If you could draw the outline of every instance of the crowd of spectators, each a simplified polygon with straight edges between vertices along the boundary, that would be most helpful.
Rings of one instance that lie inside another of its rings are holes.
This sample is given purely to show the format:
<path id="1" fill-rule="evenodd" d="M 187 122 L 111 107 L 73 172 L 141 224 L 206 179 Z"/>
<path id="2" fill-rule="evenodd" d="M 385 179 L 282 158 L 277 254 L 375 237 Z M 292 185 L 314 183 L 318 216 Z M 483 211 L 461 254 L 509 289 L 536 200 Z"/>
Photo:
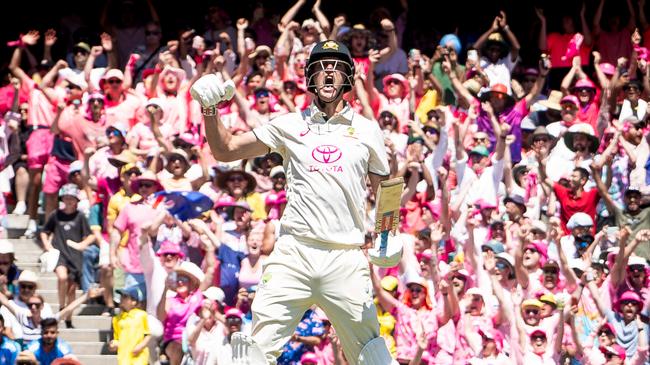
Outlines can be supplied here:
<path id="1" fill-rule="evenodd" d="M 354 85 L 345 98 L 353 111 L 379 124 L 384 133 L 392 177 L 405 178 L 399 231 L 406 247 L 398 267 L 370 270 L 381 333 L 399 364 L 650 364 L 648 345 L 650 333 L 650 109 L 650 32 L 644 0 L 614 1 L 623 15 L 605 13 L 606 0 L 584 2 L 578 14 L 552 15 L 536 7 L 538 44 L 520 44 L 518 31 L 509 27 L 507 11 L 485 15 L 485 31 L 471 45 L 462 43 L 463 35 L 452 32 L 434 40 L 435 52 L 401 48 L 410 8 L 405 0 L 400 14 L 374 8 L 368 23 L 350 23 L 343 12 L 324 14 L 320 1 L 297 0 L 280 18 L 268 18 L 261 3 L 249 18 L 233 19 L 217 5 L 206 10 L 206 27 L 180 30 L 176 39 L 163 39 L 164 24 L 148 0 L 149 22 L 132 11 L 133 1 L 106 2 L 120 7 L 121 21 L 112 25 L 104 13 L 97 45 L 78 40 L 62 59 L 53 59 L 51 49 L 58 42 L 56 29 L 20 30 L 12 43 L 8 83 L 0 89 L 0 215 L 5 223 L 19 215 L 30 216 L 25 236 L 40 240 L 58 283 L 58 314 L 37 294 L 38 274 L 16 267 L 13 244 L 0 240 L 0 364 L 31 363 L 50 364 L 58 358 L 74 358 L 69 345 L 57 336 L 59 322 L 71 329 L 71 311 L 89 299 L 104 306 L 103 315 L 112 317 L 113 335 L 109 345 L 121 364 L 232 364 L 231 333 L 251 331 L 251 307 L 258 285 L 264 285 L 263 267 L 283 226 L 283 209 L 293 196 L 280 154 L 229 163 L 215 161 L 207 143 L 200 105 L 188 95 L 193 82 L 209 72 L 238 86 L 232 101 L 218 105 L 220 118 L 233 133 L 243 133 L 286 113 L 300 113 L 312 107 L 313 95 L 307 90 L 304 70 L 311 48 L 317 41 L 340 40 L 349 46 L 355 63 Z M 306 312 L 277 364 L 350 364 L 325 313 L 315 306 Z M 367 240 L 372 243 L 375 222 L 373 194 L 369 191 L 366 206 Z M 547 19 L 562 22 L 561 32 L 547 32 Z M 298 20 L 301 9 L 310 7 L 313 17 Z"/>

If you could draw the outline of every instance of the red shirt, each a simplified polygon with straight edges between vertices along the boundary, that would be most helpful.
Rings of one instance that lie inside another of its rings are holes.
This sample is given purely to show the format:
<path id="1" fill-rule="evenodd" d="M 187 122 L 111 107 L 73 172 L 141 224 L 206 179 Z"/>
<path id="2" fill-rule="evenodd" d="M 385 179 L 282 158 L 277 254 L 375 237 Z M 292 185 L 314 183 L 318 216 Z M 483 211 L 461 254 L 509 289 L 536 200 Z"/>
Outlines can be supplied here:
<path id="1" fill-rule="evenodd" d="M 589 191 L 583 191 L 580 197 L 575 196 L 570 190 L 555 182 L 554 187 L 554 191 L 561 206 L 561 215 L 560 213 L 561 224 L 565 234 L 571 234 L 570 230 L 565 226 L 572 215 L 578 212 L 583 212 L 587 214 L 595 221 L 596 207 L 599 200 L 599 195 L 597 189 L 593 189 Z M 592 228 L 592 234 L 595 234 L 595 224 Z"/>

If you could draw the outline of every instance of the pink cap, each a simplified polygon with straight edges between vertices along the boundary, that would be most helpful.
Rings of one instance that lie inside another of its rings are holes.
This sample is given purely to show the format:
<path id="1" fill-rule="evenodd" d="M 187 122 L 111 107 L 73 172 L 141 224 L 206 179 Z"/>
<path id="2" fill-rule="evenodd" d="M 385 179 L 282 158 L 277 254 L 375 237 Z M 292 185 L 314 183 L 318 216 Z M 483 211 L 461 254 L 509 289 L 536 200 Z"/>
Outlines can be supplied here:
<path id="1" fill-rule="evenodd" d="M 311 352 L 307 352 L 303 354 L 300 360 L 301 364 L 313 363 L 316 364 L 318 363 L 318 358 L 315 353 Z"/>
<path id="2" fill-rule="evenodd" d="M 480 328 L 478 332 L 482 337 L 495 341 L 496 347 L 497 347 L 497 351 L 501 351 L 503 347 L 503 340 L 504 340 L 503 336 L 500 331 L 499 331 L 492 327 L 488 328 Z"/>
<path id="3" fill-rule="evenodd" d="M 635 301 L 640 306 L 644 305 L 643 304 L 643 300 L 642 302 L 641 298 L 636 292 L 628 290 L 621 294 L 617 301 L 616 302 L 616 307 L 620 312 L 620 307 L 623 301 Z"/>
<path id="4" fill-rule="evenodd" d="M 567 95 L 561 99 L 560 104 L 569 103 L 571 103 L 578 107 L 580 106 L 579 99 L 574 95 Z"/>
<path id="5" fill-rule="evenodd" d="M 547 246 L 544 241 L 539 240 L 535 240 L 527 244 L 524 248 L 524 249 L 529 248 L 529 247 L 534 249 L 540 253 L 540 255 L 544 258 L 544 262 L 548 257 L 547 248 Z"/>
<path id="6" fill-rule="evenodd" d="M 609 353 L 620 357 L 621 360 L 625 360 L 626 356 L 626 352 L 624 348 L 617 344 L 613 344 L 615 345 L 607 346 L 600 346 L 599 348 L 602 353 L 605 354 Z"/>
<path id="7" fill-rule="evenodd" d="M 540 329 L 535 329 L 530 335 L 531 338 L 537 335 L 543 335 L 545 337 L 547 336 L 546 332 L 544 330 Z"/>
<path id="8" fill-rule="evenodd" d="M 489 209 L 495 209 L 498 207 L 493 203 L 485 201 L 487 200 L 481 199 L 479 199 L 474 202 L 474 205 L 478 205 L 478 206 L 480 210 Z"/>
<path id="9" fill-rule="evenodd" d="M 235 307 L 233 307 L 226 310 L 225 315 L 226 318 L 231 317 L 236 317 L 242 319 L 243 319 L 244 315 L 242 311 Z"/>
<path id="10" fill-rule="evenodd" d="M 609 76 L 615 75 L 614 74 L 616 69 L 615 66 L 609 63 L 600 63 L 598 66 L 603 73 Z"/>
<path id="11" fill-rule="evenodd" d="M 581 79 L 576 82 L 574 86 L 574 88 L 589 88 L 596 89 L 596 87 L 594 83 L 590 80 L 586 78 L 585 79 Z"/>
<path id="12" fill-rule="evenodd" d="M 179 255 L 183 259 L 184 255 L 180 248 L 179 244 L 168 240 L 164 240 L 161 244 L 159 248 L 156 253 L 156 256 L 161 256 L 167 254 L 174 254 Z"/>

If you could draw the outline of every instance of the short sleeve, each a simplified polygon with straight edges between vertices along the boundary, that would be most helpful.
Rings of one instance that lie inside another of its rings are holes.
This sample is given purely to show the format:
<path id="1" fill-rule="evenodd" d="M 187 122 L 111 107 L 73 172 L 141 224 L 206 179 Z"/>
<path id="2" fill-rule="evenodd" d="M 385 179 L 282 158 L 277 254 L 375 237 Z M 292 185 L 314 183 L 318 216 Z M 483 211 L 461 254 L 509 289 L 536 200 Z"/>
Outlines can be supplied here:
<path id="1" fill-rule="evenodd" d="M 119 325 L 118 316 L 114 316 L 112 320 L 113 332 L 113 336 L 114 340 L 119 341 L 120 335 L 120 329 Z"/>
<path id="2" fill-rule="evenodd" d="M 150 334 L 148 323 L 148 317 L 146 313 L 147 312 L 141 312 L 141 327 L 143 331 L 143 336 L 146 336 Z"/>
<path id="3" fill-rule="evenodd" d="M 84 238 L 92 234 L 87 218 L 82 214 L 78 214 L 78 218 L 80 222 L 81 233 L 81 237 Z"/>
<path id="4" fill-rule="evenodd" d="M 119 211 L 117 199 L 114 196 L 110 198 L 107 209 L 106 217 L 108 221 L 115 221 L 117 217 Z"/>
<path id="5" fill-rule="evenodd" d="M 286 137 L 283 128 L 281 128 L 283 122 L 287 121 L 286 117 L 280 117 L 264 125 L 258 127 L 253 130 L 253 132 L 257 139 L 263 143 L 268 147 L 274 152 L 278 152 L 282 154 L 280 150 L 282 145 L 284 145 L 284 141 Z M 287 114 L 287 116 L 296 114 Z"/>
<path id="6" fill-rule="evenodd" d="M 114 225 L 114 226 L 117 230 L 121 232 L 125 232 L 127 230 L 128 220 L 128 208 L 129 204 L 127 206 L 123 207 L 115 220 Z"/>
<path id="7" fill-rule="evenodd" d="M 369 161 L 368 172 L 381 176 L 386 176 L 390 175 L 390 170 L 388 162 L 386 148 L 384 142 L 384 136 L 377 123 L 371 121 L 371 135 L 365 143 L 369 150 Z"/>
<path id="8" fill-rule="evenodd" d="M 60 339 L 57 340 L 58 346 L 59 351 L 63 357 L 67 355 L 72 354 L 72 350 L 70 345 L 66 342 Z"/>
<path id="9" fill-rule="evenodd" d="M 49 234 L 49 233 L 53 233 L 55 228 L 56 222 L 56 211 L 54 211 L 48 218 L 44 226 L 43 227 L 42 231 Z"/>

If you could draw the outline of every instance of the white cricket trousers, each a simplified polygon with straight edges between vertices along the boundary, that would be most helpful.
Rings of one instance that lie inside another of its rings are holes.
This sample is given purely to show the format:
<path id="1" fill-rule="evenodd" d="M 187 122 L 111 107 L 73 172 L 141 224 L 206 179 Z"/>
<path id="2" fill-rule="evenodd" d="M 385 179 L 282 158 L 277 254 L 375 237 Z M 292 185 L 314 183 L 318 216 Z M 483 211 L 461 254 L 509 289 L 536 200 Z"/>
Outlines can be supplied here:
<path id="1" fill-rule="evenodd" d="M 305 311 L 314 304 L 321 308 L 327 315 L 341 342 L 346 358 L 351 365 L 357 365 L 359 355 L 364 345 L 380 335 L 376 309 L 373 301 L 372 290 L 367 260 L 360 247 L 314 243 L 289 235 L 283 235 L 277 241 L 273 251 L 264 264 L 263 276 L 252 304 L 253 320 L 253 331 L 252 336 L 266 356 L 269 364 L 275 364 L 283 346 L 293 334 Z"/>

